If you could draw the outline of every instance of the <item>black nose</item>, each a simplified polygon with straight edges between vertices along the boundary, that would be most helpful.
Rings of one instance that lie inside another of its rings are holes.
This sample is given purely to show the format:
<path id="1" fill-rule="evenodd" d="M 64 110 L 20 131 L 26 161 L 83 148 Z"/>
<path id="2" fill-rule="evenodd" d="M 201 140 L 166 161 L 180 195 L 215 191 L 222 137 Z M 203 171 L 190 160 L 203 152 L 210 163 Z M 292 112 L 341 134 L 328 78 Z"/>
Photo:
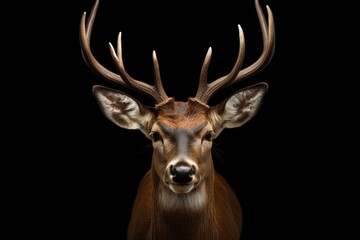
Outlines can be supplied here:
<path id="1" fill-rule="evenodd" d="M 181 165 L 177 166 L 171 166 L 170 171 L 173 181 L 180 184 L 184 184 L 188 183 L 192 180 L 192 176 L 190 176 L 194 174 L 194 167 L 193 167 Z"/>

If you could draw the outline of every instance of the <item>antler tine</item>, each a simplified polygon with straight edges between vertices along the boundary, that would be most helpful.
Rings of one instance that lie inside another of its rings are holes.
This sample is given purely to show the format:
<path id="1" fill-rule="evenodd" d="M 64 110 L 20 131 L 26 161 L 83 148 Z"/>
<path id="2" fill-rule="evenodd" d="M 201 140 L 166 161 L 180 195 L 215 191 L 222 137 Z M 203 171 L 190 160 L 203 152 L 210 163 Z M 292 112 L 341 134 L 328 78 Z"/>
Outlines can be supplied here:
<path id="1" fill-rule="evenodd" d="M 260 24 L 261 29 L 262 33 L 263 43 L 263 50 L 261 55 L 256 62 L 242 70 L 238 74 L 235 79 L 231 84 L 240 81 L 253 75 L 261 71 L 269 63 L 273 56 L 275 48 L 275 31 L 273 15 L 271 9 L 267 4 L 266 6 L 268 18 L 267 22 L 258 0 L 255 0 L 255 6 Z"/>
<path id="2" fill-rule="evenodd" d="M 200 79 L 198 90 L 195 98 L 206 103 L 207 103 L 212 96 L 218 91 L 223 88 L 231 85 L 253 75 L 263 69 L 270 61 L 273 56 L 275 48 L 275 33 L 273 16 L 270 7 L 266 5 L 268 16 L 268 25 L 265 19 L 265 17 L 258 0 L 255 0 L 255 6 L 259 20 L 262 33 L 263 43 L 263 51 L 261 55 L 258 60 L 251 65 L 240 71 L 244 59 L 245 51 L 245 42 L 243 33 L 242 29 L 240 25 L 238 25 L 239 33 L 239 51 L 237 60 L 234 67 L 229 74 L 218 79 L 207 85 L 207 75 L 208 67 L 210 62 L 211 54 L 211 47 L 207 54 L 201 70 Z"/>
<path id="3" fill-rule="evenodd" d="M 126 84 L 138 90 L 146 93 L 153 97 L 157 101 L 155 102 L 159 103 L 169 98 L 168 97 L 163 88 L 160 77 L 159 65 L 156 56 L 155 51 L 153 51 L 153 57 L 155 77 L 155 82 L 154 86 L 145 83 L 137 80 L 133 78 L 126 72 L 123 61 L 122 56 L 122 52 L 121 31 L 118 36 L 117 47 L 117 54 L 110 42 L 109 44 L 111 55 L 115 63 L 120 75 Z"/>
<path id="4" fill-rule="evenodd" d="M 118 37 L 117 51 L 117 55 L 110 42 L 109 44 L 111 53 L 113 59 L 116 64 L 117 70 L 119 70 L 119 75 L 109 70 L 99 63 L 93 55 L 91 51 L 90 44 L 91 34 L 99 3 L 99 0 L 96 0 L 94 5 L 91 11 L 88 19 L 85 24 L 86 12 L 83 13 L 80 24 L 80 43 L 83 57 L 86 62 L 91 69 L 100 76 L 128 88 L 132 88 L 140 92 L 148 95 L 154 99 L 158 103 L 162 102 L 168 98 L 162 86 L 159 69 L 158 62 L 156 58 L 155 53 L 153 53 L 153 58 L 155 73 L 155 85 L 153 86 L 143 82 L 136 80 L 129 76 L 124 67 L 122 58 L 121 41 L 121 31 Z"/>
<path id="5" fill-rule="evenodd" d="M 233 81 L 237 74 L 240 70 L 244 60 L 245 50 L 245 43 L 243 31 L 240 25 L 238 25 L 239 35 L 239 50 L 237 60 L 233 68 L 229 74 L 217 79 L 209 84 L 207 82 L 207 74 L 210 61 L 212 52 L 211 46 L 209 49 L 206 56 L 201 70 L 198 90 L 195 98 L 205 103 L 207 103 L 210 98 L 214 94 L 219 90 L 228 84 Z"/>
<path id="6" fill-rule="evenodd" d="M 155 82 L 154 87 L 155 91 L 159 94 L 161 101 L 164 101 L 168 99 L 169 98 L 166 94 L 163 87 L 161 79 L 159 65 L 156 54 L 155 50 L 154 50 L 152 55 L 153 59 L 154 69 Z"/>
<path id="7" fill-rule="evenodd" d="M 113 81 L 121 85 L 126 85 L 119 75 L 114 73 L 110 71 L 104 67 L 96 60 L 91 51 L 90 44 L 91 35 L 94 22 L 99 3 L 99 0 L 96 1 L 91 11 L 88 19 L 85 24 L 86 12 L 83 13 L 80 24 L 80 43 L 83 57 L 85 61 L 92 70 L 96 73 L 102 77 L 104 77 L 109 80 Z"/>

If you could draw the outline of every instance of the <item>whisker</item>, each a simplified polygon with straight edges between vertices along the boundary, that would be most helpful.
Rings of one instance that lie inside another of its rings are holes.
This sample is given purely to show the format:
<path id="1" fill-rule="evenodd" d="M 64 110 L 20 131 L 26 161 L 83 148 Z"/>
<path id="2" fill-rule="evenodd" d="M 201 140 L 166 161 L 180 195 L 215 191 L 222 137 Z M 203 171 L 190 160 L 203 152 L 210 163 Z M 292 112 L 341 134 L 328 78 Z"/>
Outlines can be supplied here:
<path id="1" fill-rule="evenodd" d="M 212 152 L 215 159 L 215 160 L 219 161 L 223 164 L 227 163 L 221 158 L 227 153 L 223 150 L 219 148 L 220 144 L 213 142 Z"/>
<path id="2" fill-rule="evenodd" d="M 152 143 L 148 144 L 144 146 L 143 146 L 142 150 L 137 151 L 136 154 L 139 155 L 147 152 L 152 150 L 152 144 L 150 144 Z"/>

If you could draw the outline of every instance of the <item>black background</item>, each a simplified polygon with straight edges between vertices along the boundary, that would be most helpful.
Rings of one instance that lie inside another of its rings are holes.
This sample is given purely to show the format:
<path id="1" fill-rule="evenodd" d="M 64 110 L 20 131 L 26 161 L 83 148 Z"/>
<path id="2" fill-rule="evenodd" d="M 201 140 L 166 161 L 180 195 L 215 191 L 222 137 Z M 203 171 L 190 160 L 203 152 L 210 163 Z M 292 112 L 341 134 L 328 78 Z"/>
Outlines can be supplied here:
<path id="1" fill-rule="evenodd" d="M 14 50 L 18 50 L 16 62 L 22 71 L 11 71 L 21 81 L 15 81 L 16 86 L 7 89 L 14 97 L 4 102 L 8 108 L 12 128 L 6 142 L 12 144 L 8 154 L 15 166 L 12 178 L 18 187 L 11 187 L 10 199 L 16 204 L 11 217 L 27 226 L 25 234 L 53 239 L 61 235 L 80 238 L 105 239 L 125 239 L 132 205 L 140 179 L 150 166 L 151 156 L 151 142 L 139 131 L 121 129 L 109 121 L 101 112 L 91 90 L 93 85 L 98 84 L 123 90 L 94 74 L 82 59 L 79 41 L 79 23 L 84 10 L 89 14 L 94 0 L 82 0 L 75 3 L 51 2 L 46 5 L 31 3 L 29 7 L 35 7 L 39 16 L 25 7 L 20 8 L 29 15 L 21 21 L 20 42 Z M 290 1 L 260 0 L 266 16 L 265 5 L 269 5 L 274 15 L 276 38 L 275 54 L 269 65 L 255 76 L 217 94 L 211 103 L 216 103 L 240 88 L 263 81 L 270 85 L 259 113 L 242 128 L 224 130 L 215 141 L 214 161 L 216 169 L 227 179 L 237 194 L 243 208 L 244 220 L 242 239 L 303 239 L 312 236 L 321 239 L 324 234 L 337 230 L 331 225 L 343 219 L 333 217 L 339 210 L 331 205 L 333 200 L 344 192 L 339 180 L 343 174 L 338 164 L 348 153 L 339 150 L 338 140 L 343 141 L 335 128 L 344 117 L 339 112 L 349 115 L 344 106 L 345 99 L 356 96 L 350 94 L 339 100 L 340 93 L 349 91 L 344 71 L 338 71 L 338 66 L 347 62 L 348 58 L 335 56 L 348 44 L 339 44 L 338 39 L 347 25 L 341 25 L 338 4 L 315 5 L 314 1 Z M 202 63 L 209 46 L 213 49 L 208 78 L 212 81 L 228 73 L 234 65 L 238 50 L 238 23 L 242 26 L 245 36 L 246 48 L 244 68 L 257 60 L 262 50 L 262 40 L 253 0 L 205 2 L 201 1 L 141 2 L 135 1 L 101 0 L 94 26 L 91 44 L 93 54 L 108 69 L 115 71 L 108 46 L 109 41 L 115 46 L 118 33 L 122 31 L 123 57 L 127 72 L 135 78 L 151 84 L 153 79 L 152 51 L 156 50 L 164 87 L 168 95 L 182 101 L 195 95 Z M 138 93 L 127 91 L 146 104 L 152 105 L 151 101 Z M 2 39 L 14 40 L 13 35 L 9 34 Z M 24 50 L 31 50 L 31 54 L 24 54 Z M 36 24 L 29 21 L 36 18 Z"/>
<path id="2" fill-rule="evenodd" d="M 296 75 L 288 77 L 294 66 L 294 55 L 302 49 L 294 48 L 293 44 L 297 44 L 301 36 L 292 35 L 292 9 L 277 1 L 259 1 L 266 13 L 265 4 L 269 5 L 273 12 L 275 22 L 276 38 L 275 54 L 270 64 L 259 74 L 217 94 L 211 103 L 216 103 L 233 91 L 260 81 L 268 82 L 269 86 L 263 105 L 254 119 L 241 128 L 224 130 L 215 141 L 215 166 L 228 180 L 237 194 L 243 208 L 244 216 L 243 239 L 292 239 L 302 236 L 298 228 L 300 219 L 311 218 L 306 210 L 307 196 L 300 194 L 306 184 L 306 176 L 310 177 L 312 169 L 305 166 L 307 162 L 302 157 L 305 153 L 292 143 L 294 136 L 303 131 L 297 128 L 303 117 L 297 111 L 299 100 L 296 95 L 304 86 Z M 124 4 L 120 1 L 101 1 L 93 31 L 91 45 L 93 53 L 98 60 L 109 69 L 115 71 L 108 47 L 108 42 L 116 45 L 117 34 L 122 31 L 123 57 L 128 73 L 135 78 L 151 84 L 153 79 L 152 50 L 156 51 L 165 90 L 169 96 L 173 96 L 178 100 L 184 100 L 195 95 L 200 71 L 207 49 L 211 46 L 213 50 L 209 73 L 209 82 L 228 73 L 235 63 L 238 47 L 238 35 L 237 24 L 241 24 L 245 34 L 246 50 L 244 67 L 250 65 L 260 56 L 262 49 L 261 33 L 253 1 L 241 1 L 227 2 L 187 3 L 178 1 L 165 3 L 140 3 L 135 1 Z M 125 239 L 132 204 L 140 179 L 150 166 L 151 154 L 151 143 L 141 132 L 121 129 L 105 118 L 90 90 L 94 84 L 99 84 L 117 88 L 115 85 L 97 77 L 83 61 L 79 47 L 77 57 L 79 61 L 79 75 L 71 79 L 71 115 L 68 116 L 71 130 L 70 137 L 72 145 L 73 165 L 76 175 L 72 184 L 72 208 L 83 233 L 103 239 Z M 89 14 L 93 1 L 80 1 L 78 18 L 74 24 L 78 24 L 84 10 Z M 131 94 L 151 106 L 152 102 L 136 93 Z M 74 41 L 78 41 L 75 35 Z"/>
<path id="3" fill-rule="evenodd" d="M 209 72 L 209 82 L 228 73 L 234 65 L 238 49 L 238 33 L 237 24 L 241 24 L 245 34 L 246 49 L 244 66 L 251 64 L 260 56 L 262 49 L 261 33 L 253 1 L 241 1 L 223 4 L 219 2 L 195 3 L 173 2 L 165 4 L 141 3 L 133 2 L 125 5 L 118 1 L 101 1 L 92 34 L 92 47 L 94 55 L 104 66 L 115 71 L 108 47 L 108 42 L 116 45 L 117 34 L 121 31 L 123 43 L 123 57 L 126 68 L 131 76 L 149 83 L 153 81 L 152 49 L 156 51 L 165 90 L 169 96 L 173 96 L 178 100 L 184 100 L 195 95 L 200 71 L 207 50 L 211 45 L 213 54 Z M 289 50 L 284 38 L 288 12 L 282 12 L 283 8 L 275 1 L 260 1 L 264 10 L 267 3 L 271 8 L 275 19 L 276 39 L 276 48 L 274 58 L 264 71 L 236 86 L 218 95 L 214 103 L 233 91 L 257 82 L 264 81 L 269 84 L 269 89 L 262 107 L 256 117 L 242 128 L 225 130 L 215 141 L 215 145 L 217 154 L 214 158 L 216 169 L 226 177 L 235 190 L 242 205 L 244 213 L 243 239 L 280 238 L 293 238 L 295 234 L 292 229 L 296 226 L 284 220 L 301 212 L 302 206 L 292 205 L 294 198 L 299 198 L 294 190 L 300 183 L 292 176 L 300 170 L 288 154 L 291 146 L 287 142 L 287 137 L 292 126 L 293 112 L 287 109 L 293 99 L 288 98 L 294 79 L 287 79 L 283 71 L 287 66 L 286 59 Z M 103 116 L 91 92 L 91 87 L 95 84 L 117 87 L 94 75 L 82 59 L 78 49 L 79 68 L 80 74 L 73 82 L 77 88 L 77 99 L 74 103 L 75 115 L 71 116 L 75 129 L 81 134 L 76 151 L 80 154 L 76 161 L 78 180 L 74 189 L 75 203 L 74 209 L 80 216 L 79 221 L 87 234 L 107 238 L 125 238 L 133 200 L 141 177 L 150 166 L 151 154 L 150 142 L 141 132 L 120 129 Z M 81 1 L 78 22 L 83 11 L 90 12 L 93 1 Z M 135 93 L 137 97 L 152 106 L 152 102 Z"/>

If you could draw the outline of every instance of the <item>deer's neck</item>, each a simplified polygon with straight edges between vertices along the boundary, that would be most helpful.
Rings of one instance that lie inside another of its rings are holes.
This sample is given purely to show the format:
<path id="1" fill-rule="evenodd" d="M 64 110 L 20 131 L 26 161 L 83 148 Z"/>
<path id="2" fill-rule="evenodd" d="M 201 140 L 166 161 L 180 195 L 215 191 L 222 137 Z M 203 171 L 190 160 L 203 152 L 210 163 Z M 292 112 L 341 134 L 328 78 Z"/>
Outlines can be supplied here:
<path id="1" fill-rule="evenodd" d="M 152 218 L 152 239 L 160 239 L 175 240 L 179 239 L 183 240 L 200 239 L 205 239 L 209 240 L 214 239 L 218 239 L 216 226 L 214 198 L 213 190 L 214 184 L 214 176 L 213 174 L 202 181 L 201 185 L 200 185 L 190 193 L 184 194 L 177 194 L 166 188 L 154 174 L 153 177 L 154 184 Z"/>

